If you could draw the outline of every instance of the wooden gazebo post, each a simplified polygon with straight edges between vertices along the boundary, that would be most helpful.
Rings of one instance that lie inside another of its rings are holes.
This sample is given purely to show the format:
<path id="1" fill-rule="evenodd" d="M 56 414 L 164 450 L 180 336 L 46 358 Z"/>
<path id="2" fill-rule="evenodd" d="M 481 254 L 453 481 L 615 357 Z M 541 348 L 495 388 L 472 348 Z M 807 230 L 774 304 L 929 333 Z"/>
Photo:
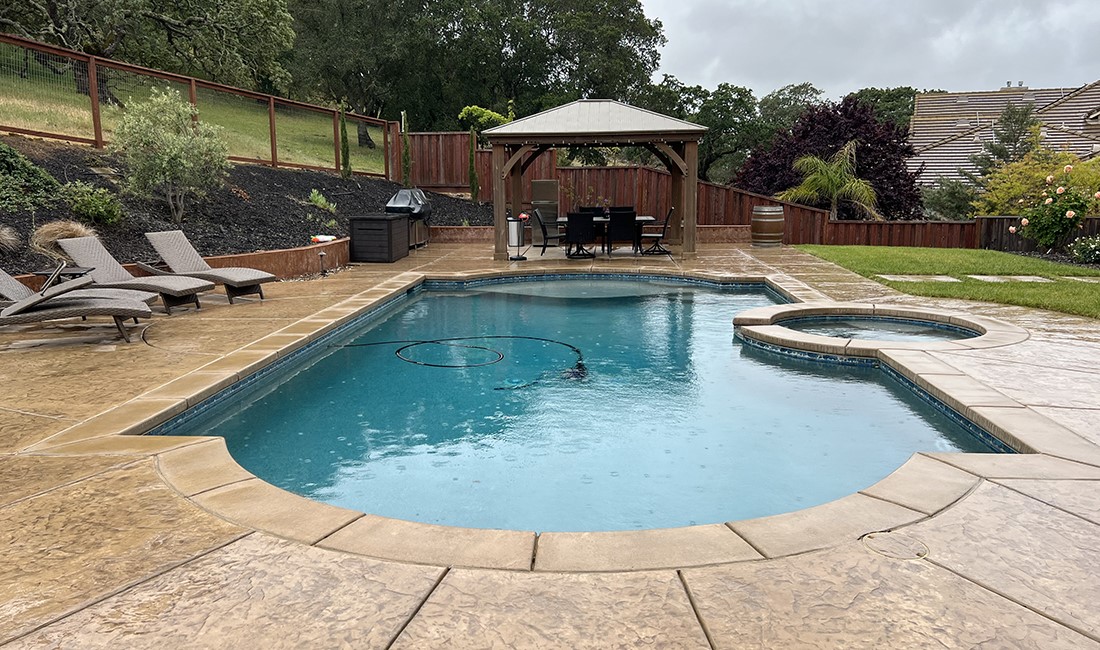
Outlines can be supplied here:
<path id="1" fill-rule="evenodd" d="M 508 255 L 507 248 L 506 195 L 506 187 L 503 176 L 505 163 L 507 159 L 507 153 L 504 145 L 499 143 L 492 143 L 492 154 L 493 210 L 494 217 L 495 235 L 494 260 L 507 259 Z"/>

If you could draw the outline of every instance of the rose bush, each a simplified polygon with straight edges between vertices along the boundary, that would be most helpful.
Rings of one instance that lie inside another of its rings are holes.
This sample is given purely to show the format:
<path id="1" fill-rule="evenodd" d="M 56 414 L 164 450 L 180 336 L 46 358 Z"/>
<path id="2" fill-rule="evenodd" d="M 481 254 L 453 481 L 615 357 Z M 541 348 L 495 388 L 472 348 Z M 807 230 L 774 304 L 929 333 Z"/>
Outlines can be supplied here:
<path id="1" fill-rule="evenodd" d="M 1100 192 L 1095 193 L 1074 183 L 1077 179 L 1073 178 L 1073 165 L 1065 164 L 1060 174 L 1052 174 L 1045 177 L 1046 189 L 1042 190 L 1035 204 L 1024 211 L 1024 216 L 1020 221 L 1020 228 L 1010 227 L 1010 232 L 1017 232 L 1023 237 L 1034 241 L 1039 245 L 1050 250 L 1065 244 L 1076 230 L 1083 228 L 1083 219 L 1086 214 L 1095 213 L 1100 201 Z"/>

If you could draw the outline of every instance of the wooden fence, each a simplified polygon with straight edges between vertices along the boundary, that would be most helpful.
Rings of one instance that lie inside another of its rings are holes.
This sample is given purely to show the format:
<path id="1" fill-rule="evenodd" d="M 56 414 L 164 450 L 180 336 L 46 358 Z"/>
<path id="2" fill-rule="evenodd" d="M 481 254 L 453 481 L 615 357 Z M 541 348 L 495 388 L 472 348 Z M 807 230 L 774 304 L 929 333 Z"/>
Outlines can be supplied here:
<path id="1" fill-rule="evenodd" d="M 881 222 L 829 220 L 827 212 L 821 211 L 816 214 L 804 214 L 793 217 L 788 213 L 783 243 L 796 244 L 898 246 L 949 248 L 978 248 L 977 229 L 975 221 L 885 221 Z"/>
<path id="2" fill-rule="evenodd" d="M 339 110 L 319 106 L 80 53 L 7 34 L 0 34 L 0 86 L 24 102 L 0 102 L 0 130 L 9 132 L 104 147 L 125 103 L 148 96 L 154 86 L 174 89 L 199 109 L 201 120 L 224 127 L 231 160 L 286 167 L 336 171 L 340 168 Z M 395 156 L 395 123 L 347 112 L 351 167 L 360 174 L 390 178 Z M 21 104 L 33 104 L 33 111 L 23 108 Z"/>
<path id="3" fill-rule="evenodd" d="M 995 250 L 1014 252 L 1029 252 L 1036 251 L 1038 247 L 1035 242 L 1023 238 L 1017 234 L 1009 232 L 1008 228 L 1014 226 L 1019 227 L 1019 217 L 1013 216 L 978 216 L 975 220 L 981 248 Z M 1095 216 L 1084 219 L 1083 228 L 1067 237 L 1063 245 L 1080 236 L 1085 237 L 1092 237 L 1100 235 L 1100 217 Z"/>

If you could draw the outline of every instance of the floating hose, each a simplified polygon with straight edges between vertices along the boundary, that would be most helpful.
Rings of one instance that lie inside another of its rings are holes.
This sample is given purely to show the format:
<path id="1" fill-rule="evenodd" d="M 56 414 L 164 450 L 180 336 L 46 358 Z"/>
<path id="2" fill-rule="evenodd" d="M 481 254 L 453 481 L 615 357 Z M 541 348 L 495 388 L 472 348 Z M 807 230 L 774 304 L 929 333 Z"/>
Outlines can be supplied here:
<path id="1" fill-rule="evenodd" d="M 577 361 L 571 368 L 564 371 L 561 376 L 571 379 L 584 379 L 588 376 L 581 349 L 562 341 L 539 337 L 512 335 L 485 335 L 481 336 L 454 337 L 426 340 L 398 340 L 363 343 L 351 343 L 336 347 L 371 347 L 385 345 L 401 345 L 395 352 L 395 356 L 404 362 L 427 367 L 460 369 L 482 367 L 496 364 L 504 360 L 506 356 L 498 350 L 486 346 L 462 344 L 458 342 L 492 339 L 508 339 L 537 341 L 559 345 L 568 348 L 577 355 Z M 487 362 L 456 364 L 438 364 L 418 361 L 402 354 L 408 349 L 422 345 L 437 345 L 486 351 L 497 357 Z M 528 387 L 540 382 L 543 376 L 522 385 L 497 387 L 493 390 L 514 390 Z"/>

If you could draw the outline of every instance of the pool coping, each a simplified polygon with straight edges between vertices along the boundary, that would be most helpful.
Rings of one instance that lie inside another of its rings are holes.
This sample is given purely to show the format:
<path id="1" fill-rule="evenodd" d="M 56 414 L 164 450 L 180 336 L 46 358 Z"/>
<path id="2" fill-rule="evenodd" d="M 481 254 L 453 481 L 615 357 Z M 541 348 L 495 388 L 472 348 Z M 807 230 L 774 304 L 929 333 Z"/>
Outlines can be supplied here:
<path id="1" fill-rule="evenodd" d="M 531 571 L 600 572 L 692 567 L 786 556 L 833 546 L 860 536 L 920 522 L 952 506 L 983 480 L 955 458 L 982 454 L 916 454 L 891 474 L 866 489 L 819 506 L 762 518 L 691 527 L 611 532 L 555 533 L 457 528 L 392 519 L 323 504 L 281 490 L 251 475 L 231 458 L 221 437 L 157 437 L 141 435 L 230 385 L 244 379 L 315 340 L 428 281 L 463 282 L 522 276 L 652 276 L 727 284 L 763 284 L 795 304 L 747 310 L 734 319 L 738 333 L 759 342 L 809 352 L 870 359 L 883 364 L 1018 451 L 1100 464 L 1100 452 L 1078 435 L 932 356 L 937 346 L 858 341 L 802 334 L 776 324 L 796 315 L 857 313 L 912 317 L 958 324 L 982 332 L 963 349 L 1010 345 L 1027 339 L 1027 331 L 994 319 L 935 310 L 860 303 L 835 303 L 787 275 L 746 275 L 642 269 L 623 271 L 535 269 L 438 274 L 404 273 L 313 314 L 123 404 L 66 429 L 25 450 L 32 453 L 63 454 L 147 452 L 155 456 L 157 469 L 166 483 L 197 506 L 226 520 L 302 543 L 389 560 L 431 565 Z"/>

